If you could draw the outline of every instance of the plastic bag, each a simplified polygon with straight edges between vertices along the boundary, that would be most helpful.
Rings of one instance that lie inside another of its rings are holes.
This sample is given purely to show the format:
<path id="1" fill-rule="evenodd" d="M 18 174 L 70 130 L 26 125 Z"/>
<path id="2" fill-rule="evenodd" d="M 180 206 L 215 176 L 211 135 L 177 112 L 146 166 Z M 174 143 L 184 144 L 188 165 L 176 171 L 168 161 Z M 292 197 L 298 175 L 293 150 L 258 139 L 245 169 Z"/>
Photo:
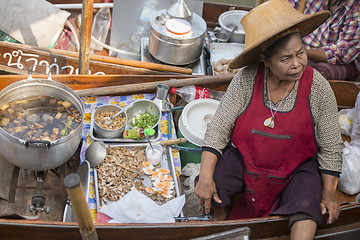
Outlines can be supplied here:
<path id="1" fill-rule="evenodd" d="M 349 136 L 351 135 L 352 127 L 353 127 L 354 115 L 354 108 L 352 109 L 343 109 L 339 111 L 339 121 L 341 133 L 344 135 Z"/>
<path id="2" fill-rule="evenodd" d="M 351 131 L 351 139 L 360 139 L 360 91 L 357 96 L 356 103 L 355 101 L 354 116 L 353 127 Z"/>
<path id="3" fill-rule="evenodd" d="M 338 184 L 339 190 L 347 194 L 352 195 L 356 194 L 356 193 L 360 192 L 360 140 L 354 140 L 349 144 L 348 142 L 344 142 L 345 146 L 343 150 L 343 155 L 342 153 L 343 161 L 342 172 L 340 176 Z"/>

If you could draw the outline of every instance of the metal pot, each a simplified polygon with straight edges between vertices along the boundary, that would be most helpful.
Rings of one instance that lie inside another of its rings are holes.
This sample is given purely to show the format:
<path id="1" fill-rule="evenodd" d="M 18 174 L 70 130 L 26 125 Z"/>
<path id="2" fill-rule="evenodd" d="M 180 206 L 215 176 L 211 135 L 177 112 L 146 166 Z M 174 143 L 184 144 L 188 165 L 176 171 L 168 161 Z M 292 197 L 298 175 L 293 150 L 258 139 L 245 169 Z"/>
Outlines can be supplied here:
<path id="1" fill-rule="evenodd" d="M 177 36 L 166 31 L 165 24 L 167 20 L 172 18 L 167 14 L 167 10 L 164 9 L 157 12 L 152 19 L 150 19 L 151 30 L 149 40 L 149 51 L 152 56 L 158 60 L 165 63 L 175 65 L 186 65 L 195 62 L 200 58 L 202 51 L 204 41 L 204 37 L 207 27 L 206 22 L 197 14 L 193 13 L 190 21 L 189 22 L 191 26 L 191 31 L 189 34 Z"/>
<path id="2" fill-rule="evenodd" d="M 2 128 L 0 128 L 0 154 L 11 163 L 21 168 L 31 170 L 42 171 L 55 168 L 63 164 L 70 159 L 77 149 L 81 139 L 83 122 L 71 133 L 61 139 L 54 141 L 29 141 L 12 136 Z M 25 97 L 37 96 L 41 95 L 58 97 L 68 101 L 76 107 L 80 113 L 83 120 L 84 112 L 84 108 L 83 103 L 78 95 L 71 89 L 65 85 L 54 81 L 50 77 L 47 79 L 32 79 L 30 74 L 28 79 L 17 82 L 10 85 L 3 89 L 0 93 L 0 106 L 15 100 Z"/>
<path id="3" fill-rule="evenodd" d="M 226 33 L 229 37 L 231 33 L 230 39 L 229 38 L 228 42 L 235 43 L 240 43 L 244 44 L 245 42 L 245 32 L 243 27 L 241 23 L 240 22 L 244 16 L 248 13 L 248 11 L 238 10 L 232 10 L 223 13 L 219 16 L 218 21 L 221 28 L 221 32 Z M 231 34 L 234 27 L 237 27 L 237 29 Z"/>

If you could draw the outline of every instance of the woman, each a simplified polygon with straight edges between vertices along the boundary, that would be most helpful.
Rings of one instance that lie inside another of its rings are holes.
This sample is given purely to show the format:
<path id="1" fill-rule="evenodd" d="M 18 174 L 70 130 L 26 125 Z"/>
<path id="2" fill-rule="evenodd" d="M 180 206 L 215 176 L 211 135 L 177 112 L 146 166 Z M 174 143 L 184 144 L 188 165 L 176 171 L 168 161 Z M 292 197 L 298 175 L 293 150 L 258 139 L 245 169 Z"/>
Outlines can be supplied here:
<path id="1" fill-rule="evenodd" d="M 288 215 L 292 239 L 313 239 L 317 227 L 322 221 L 322 214 L 329 212 L 328 223 L 332 223 L 339 216 L 339 207 L 333 199 L 342 165 L 341 152 L 342 144 L 338 121 L 336 100 L 329 84 L 318 72 L 307 66 L 307 57 L 301 38 L 320 25 L 330 14 L 326 11 L 309 16 L 299 13 L 285 0 L 270 0 L 250 11 L 241 21 L 245 31 L 245 47 L 242 53 L 232 61 L 231 68 L 243 67 L 234 77 L 221 101 L 212 121 L 208 126 L 202 148 L 201 169 L 195 189 L 200 205 L 205 204 L 205 212 L 210 213 L 211 204 L 217 216 L 221 213 L 224 218 L 228 213 L 224 210 L 232 206 L 227 218 L 232 219 L 266 216 L 270 214 Z M 233 205 L 231 202 L 238 193 L 244 193 Z M 231 140 L 231 145 L 228 150 L 221 154 Z"/>
<path id="2" fill-rule="evenodd" d="M 304 11 L 305 14 L 312 14 L 319 11 L 326 10 L 330 11 L 331 15 L 326 22 L 303 39 L 309 60 L 309 65 L 316 69 L 328 80 L 343 80 L 360 81 L 360 16 L 360 2 L 357 0 L 306 0 Z M 299 7 L 300 0 L 288 0 L 297 10 Z"/>

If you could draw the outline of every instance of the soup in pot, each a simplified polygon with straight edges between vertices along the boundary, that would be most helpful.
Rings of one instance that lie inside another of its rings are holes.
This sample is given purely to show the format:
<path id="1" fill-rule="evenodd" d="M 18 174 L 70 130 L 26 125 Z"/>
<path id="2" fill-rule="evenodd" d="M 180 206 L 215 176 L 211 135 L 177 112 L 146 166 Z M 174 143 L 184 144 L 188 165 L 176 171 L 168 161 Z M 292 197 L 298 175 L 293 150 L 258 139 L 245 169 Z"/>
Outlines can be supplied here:
<path id="1" fill-rule="evenodd" d="M 39 95 L 41 96 L 34 96 L 22 99 L 23 100 L 16 100 L 3 105 L 0 108 L 0 126 L 8 133 L 15 137 L 26 140 L 34 140 L 55 141 L 64 137 L 72 133 L 80 124 L 82 120 L 82 116 L 78 109 L 68 101 L 57 97 L 47 96 Z"/>

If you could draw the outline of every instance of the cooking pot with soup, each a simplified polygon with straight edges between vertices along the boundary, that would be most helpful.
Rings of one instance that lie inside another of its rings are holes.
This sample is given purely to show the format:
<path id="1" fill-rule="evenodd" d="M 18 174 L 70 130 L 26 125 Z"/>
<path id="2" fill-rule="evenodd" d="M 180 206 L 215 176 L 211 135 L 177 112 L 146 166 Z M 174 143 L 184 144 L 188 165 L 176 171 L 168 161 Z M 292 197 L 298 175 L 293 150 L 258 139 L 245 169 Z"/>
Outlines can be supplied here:
<path id="1" fill-rule="evenodd" d="M 0 154 L 11 163 L 21 168 L 32 170 L 41 171 L 55 168 L 63 164 L 68 161 L 78 148 L 82 134 L 84 107 L 80 97 L 71 89 L 65 85 L 50 79 L 32 79 L 30 74 L 28 79 L 17 82 L 10 85 L 3 89 L 0 93 Z"/>

